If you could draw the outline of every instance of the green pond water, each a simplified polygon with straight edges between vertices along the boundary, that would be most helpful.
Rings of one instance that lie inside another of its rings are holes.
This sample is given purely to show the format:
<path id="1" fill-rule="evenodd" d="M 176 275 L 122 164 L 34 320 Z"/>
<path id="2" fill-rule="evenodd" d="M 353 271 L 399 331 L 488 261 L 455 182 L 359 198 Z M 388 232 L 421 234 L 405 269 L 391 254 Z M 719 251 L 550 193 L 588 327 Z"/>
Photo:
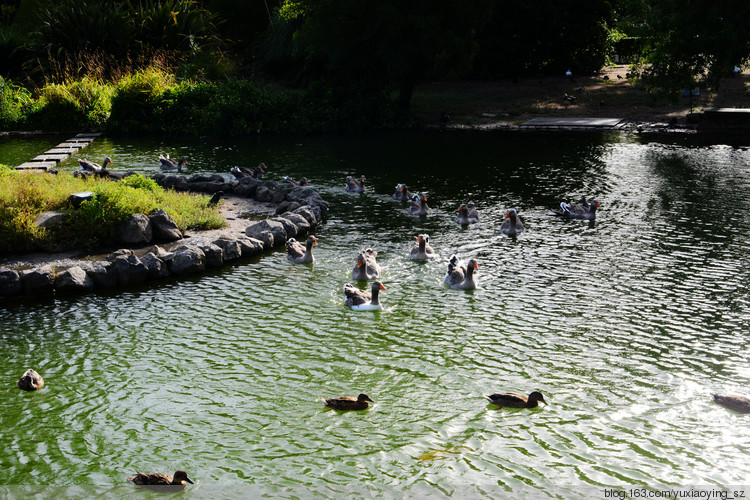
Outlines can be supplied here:
<path id="1" fill-rule="evenodd" d="M 140 287 L 77 296 L 0 303 L 0 482 L 9 496 L 23 497 L 38 491 L 21 485 L 46 485 L 71 497 L 99 494 L 142 496 L 125 481 L 135 470 L 170 473 L 184 468 L 195 482 L 184 494 L 199 497 L 492 497 L 507 496 L 604 498 L 606 488 L 728 488 L 750 484 L 748 417 L 713 404 L 711 392 L 750 394 L 749 298 L 750 266 L 750 150 L 726 145 L 694 145 L 679 137 L 657 142 L 632 134 L 569 134 L 418 132 L 294 137 L 259 137 L 243 140 L 99 139 L 80 154 L 98 162 L 111 155 L 115 169 L 157 173 L 159 153 L 189 156 L 188 173 L 228 173 L 231 166 L 269 165 L 269 179 L 305 176 L 330 204 L 328 221 L 318 229 L 315 265 L 292 265 L 281 250 L 198 276 Z M 382 312 L 353 312 L 343 306 L 343 290 L 360 249 L 376 248 L 383 272 Z M 463 259 L 477 258 L 479 288 L 470 292 L 451 290 L 443 284 L 447 259 L 454 253 Z M 541 390 L 549 404 L 534 410 L 497 409 L 482 398 L 485 392 Z M 563 220 L 547 215 L 549 209 L 584 195 L 602 203 L 595 222 Z M 391 197 L 398 182 L 427 195 L 431 215 L 416 218 Z M 343 413 L 324 408 L 318 398 L 362 393 L 376 401 L 367 411 Z M 427 233 L 439 257 L 425 264 L 405 258 L 419 233 Z M 500 234 L 499 226 L 508 207 L 518 209 L 527 230 L 515 239 Z M 36 394 L 17 390 L 16 379 L 30 366 L 41 372 L 47 386 Z M 453 223 L 459 203 L 475 201 L 482 221 L 467 228 Z M 14 158 L 10 148 L 24 149 L 10 140 L 0 143 L 0 163 L 21 163 L 42 150 Z M 363 196 L 344 192 L 345 176 L 366 175 L 368 190 Z M 60 164 L 64 171 L 78 168 L 74 157 Z"/>

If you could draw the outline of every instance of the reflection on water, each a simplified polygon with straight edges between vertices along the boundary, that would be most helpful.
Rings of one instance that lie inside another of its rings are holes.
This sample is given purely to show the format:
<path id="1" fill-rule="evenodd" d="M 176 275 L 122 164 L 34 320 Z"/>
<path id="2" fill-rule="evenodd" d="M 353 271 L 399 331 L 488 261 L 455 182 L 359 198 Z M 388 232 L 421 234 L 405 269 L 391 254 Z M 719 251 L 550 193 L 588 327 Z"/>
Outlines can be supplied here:
<path id="1" fill-rule="evenodd" d="M 576 486 L 635 485 L 745 484 L 749 470 L 742 453 L 750 441 L 750 432 L 737 415 L 712 403 L 709 392 L 748 392 L 748 246 L 750 227 L 749 153 L 744 149 L 639 142 L 634 136 L 444 133 L 395 134 L 251 139 L 241 143 L 200 141 L 194 144 L 105 139 L 96 141 L 85 154 L 93 159 L 112 156 L 116 168 L 153 173 L 160 153 L 190 156 L 189 172 L 228 172 L 233 165 L 268 164 L 273 178 L 306 176 L 331 204 L 329 220 L 319 231 L 315 265 L 294 266 L 278 251 L 192 279 L 79 297 L 9 304 L 0 309 L 0 344 L 6 395 L 1 401 L 0 484 L 121 484 L 135 469 L 171 473 L 183 467 L 208 497 L 212 485 L 237 484 L 284 487 L 338 496 L 351 492 L 415 491 L 435 495 L 493 495 L 499 490 L 572 494 Z M 383 270 L 383 311 L 354 313 L 343 306 L 343 290 L 359 249 L 374 247 Z M 449 255 L 479 260 L 478 290 L 453 291 L 442 284 Z M 538 410 L 498 409 L 484 401 L 483 392 L 541 390 L 549 404 Z M 602 201 L 596 222 L 562 220 L 547 215 L 548 209 L 583 195 Z M 427 194 L 432 213 L 416 218 L 391 197 L 397 182 Z M 355 396 L 363 391 L 376 401 L 366 412 L 341 413 L 324 410 L 317 397 Z M 408 260 L 407 253 L 419 233 L 427 233 L 439 257 L 425 264 Z M 31 394 L 17 391 L 14 381 L 30 366 L 45 377 L 45 390 Z M 527 230 L 515 239 L 502 235 L 498 229 L 507 208 L 517 208 Z M 475 201 L 482 219 L 467 228 L 453 223 L 459 203 Z M 343 192 L 347 175 L 365 175 L 369 188 L 363 196 Z M 61 167 L 75 169 L 75 156 Z"/>

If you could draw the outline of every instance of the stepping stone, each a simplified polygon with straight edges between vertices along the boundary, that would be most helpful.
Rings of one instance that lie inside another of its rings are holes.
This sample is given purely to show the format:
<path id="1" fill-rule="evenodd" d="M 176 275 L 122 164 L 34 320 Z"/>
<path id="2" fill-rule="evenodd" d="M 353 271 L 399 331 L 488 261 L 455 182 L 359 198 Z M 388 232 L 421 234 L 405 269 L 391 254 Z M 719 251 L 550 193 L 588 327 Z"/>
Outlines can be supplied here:
<path id="1" fill-rule="evenodd" d="M 69 201 L 74 208 L 79 208 L 84 201 L 88 201 L 92 200 L 94 196 L 94 192 L 80 192 L 78 193 L 74 193 L 69 196 Z"/>

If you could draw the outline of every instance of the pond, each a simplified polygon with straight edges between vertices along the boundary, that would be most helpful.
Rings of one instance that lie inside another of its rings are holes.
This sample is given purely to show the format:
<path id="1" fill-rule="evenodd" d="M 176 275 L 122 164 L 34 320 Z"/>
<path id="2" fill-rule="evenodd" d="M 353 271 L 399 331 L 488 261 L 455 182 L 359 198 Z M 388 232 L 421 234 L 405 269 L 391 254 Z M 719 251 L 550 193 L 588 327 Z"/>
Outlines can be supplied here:
<path id="1" fill-rule="evenodd" d="M 81 296 L 0 304 L 0 366 L 5 396 L 0 401 L 0 485 L 121 485 L 135 470 L 158 472 L 189 471 L 194 495 L 235 497 L 244 491 L 282 496 L 495 496 L 500 493 L 569 497 L 603 497 L 603 487 L 666 487 L 747 485 L 750 430 L 745 417 L 713 404 L 711 392 L 749 394 L 750 172 L 749 149 L 718 145 L 692 145 L 677 137 L 655 142 L 630 134 L 411 132 L 293 137 L 257 137 L 241 140 L 98 139 L 82 154 L 98 162 L 109 154 L 116 169 L 156 173 L 159 153 L 189 156 L 188 172 L 227 173 L 233 165 L 252 167 L 265 161 L 271 179 L 305 176 L 331 205 L 327 221 L 318 231 L 314 265 L 292 265 L 282 250 L 188 279 Z M 383 270 L 382 312 L 354 312 L 343 306 L 343 290 L 360 249 L 374 247 Z M 442 284 L 450 255 L 478 259 L 478 289 L 455 291 Z M 541 391 L 549 404 L 533 410 L 500 409 L 485 402 L 482 393 Z M 595 222 L 558 219 L 547 210 L 584 195 L 602 203 Z M 427 195 L 431 214 L 417 218 L 391 197 L 398 182 Z M 376 401 L 367 411 L 343 413 L 324 408 L 318 398 L 362 393 Z M 439 257 L 424 264 L 406 258 L 416 234 L 427 233 Z M 38 393 L 19 392 L 14 381 L 30 366 L 42 373 L 47 385 Z M 508 208 L 517 208 L 527 231 L 512 239 L 498 229 Z M 454 223 L 458 204 L 475 201 L 481 221 L 465 228 Z M 360 195 L 344 192 L 345 176 L 366 176 L 367 193 Z M 60 168 L 77 169 L 74 157 Z"/>

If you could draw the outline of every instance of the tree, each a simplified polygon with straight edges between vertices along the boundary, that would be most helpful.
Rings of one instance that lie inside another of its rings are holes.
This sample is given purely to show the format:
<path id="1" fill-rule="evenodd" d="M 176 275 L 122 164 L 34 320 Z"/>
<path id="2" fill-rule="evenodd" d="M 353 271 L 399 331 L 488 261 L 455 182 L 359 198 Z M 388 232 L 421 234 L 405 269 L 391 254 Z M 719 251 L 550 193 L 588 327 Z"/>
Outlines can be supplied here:
<path id="1" fill-rule="evenodd" d="M 478 48 L 476 33 L 491 15 L 491 0 L 475 0 L 469 3 L 446 0 L 380 0 L 375 2 L 363 0 L 286 0 L 280 11 L 280 22 L 299 22 L 299 28 L 293 34 L 295 50 L 303 56 L 309 69 L 323 78 L 332 86 L 357 87 L 368 92 L 381 92 L 394 83 L 399 89 L 397 104 L 403 108 L 408 108 L 415 83 L 422 78 L 452 78 L 466 73 Z"/>

